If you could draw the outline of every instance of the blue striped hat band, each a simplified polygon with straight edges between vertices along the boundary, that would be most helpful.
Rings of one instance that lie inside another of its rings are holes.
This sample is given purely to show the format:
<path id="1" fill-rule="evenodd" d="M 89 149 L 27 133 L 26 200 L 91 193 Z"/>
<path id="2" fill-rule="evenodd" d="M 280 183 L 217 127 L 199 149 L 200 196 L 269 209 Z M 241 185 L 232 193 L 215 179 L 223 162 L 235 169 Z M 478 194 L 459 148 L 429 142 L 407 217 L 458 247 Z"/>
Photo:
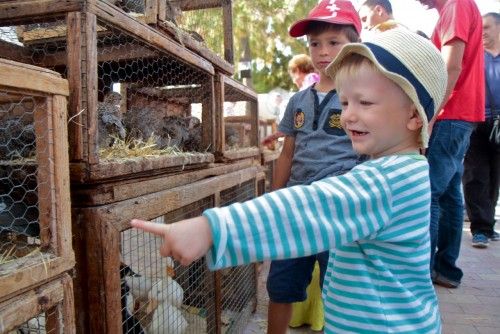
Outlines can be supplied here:
<path id="1" fill-rule="evenodd" d="M 426 115 L 428 120 L 431 120 L 434 114 L 434 101 L 430 94 L 421 83 L 402 62 L 389 52 L 383 48 L 373 43 L 365 42 L 364 45 L 369 48 L 380 65 L 388 71 L 399 75 L 403 77 L 410 82 L 410 83 L 415 89 L 420 103 Z"/>

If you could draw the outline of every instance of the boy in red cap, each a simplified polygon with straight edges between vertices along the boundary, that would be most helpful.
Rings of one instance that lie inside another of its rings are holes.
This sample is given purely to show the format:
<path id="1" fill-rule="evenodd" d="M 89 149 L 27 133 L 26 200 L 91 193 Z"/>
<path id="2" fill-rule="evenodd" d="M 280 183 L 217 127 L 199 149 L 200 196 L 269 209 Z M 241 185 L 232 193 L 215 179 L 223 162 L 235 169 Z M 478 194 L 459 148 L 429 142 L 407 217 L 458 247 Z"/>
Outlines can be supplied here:
<path id="1" fill-rule="evenodd" d="M 277 129 L 285 135 L 283 149 L 277 161 L 276 171 L 273 177 L 273 190 L 301 184 L 309 184 L 325 177 L 345 174 L 357 164 L 359 156 L 354 152 L 350 141 L 339 122 L 341 109 L 333 80 L 326 74 L 325 69 L 336 56 L 344 44 L 359 41 L 361 22 L 357 12 L 350 1 L 322 0 L 311 10 L 307 17 L 294 23 L 289 30 L 290 36 L 295 37 L 307 36 L 310 57 L 319 76 L 319 81 L 312 86 L 295 94 L 289 101 L 284 115 Z M 268 311 L 268 333 L 285 333 L 292 317 L 292 303 L 301 302 L 307 299 L 306 289 L 311 281 L 315 262 L 318 261 L 320 269 L 320 285 L 322 286 L 328 261 L 328 251 L 322 253 L 294 259 L 272 261 L 267 282 L 267 288 L 270 300 Z M 304 321 L 321 329 L 324 319 L 308 319 Z"/>

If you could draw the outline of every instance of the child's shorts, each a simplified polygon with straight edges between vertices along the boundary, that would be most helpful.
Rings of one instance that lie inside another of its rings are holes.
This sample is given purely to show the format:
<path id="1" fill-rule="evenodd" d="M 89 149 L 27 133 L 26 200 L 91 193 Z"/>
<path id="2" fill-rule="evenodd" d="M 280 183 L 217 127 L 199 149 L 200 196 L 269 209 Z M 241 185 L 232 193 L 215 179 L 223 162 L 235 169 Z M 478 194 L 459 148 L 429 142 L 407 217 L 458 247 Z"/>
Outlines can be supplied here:
<path id="1" fill-rule="evenodd" d="M 327 268 L 329 252 L 327 251 L 315 255 L 292 259 L 272 261 L 267 281 L 267 290 L 271 301 L 277 303 L 291 303 L 304 301 L 307 297 L 306 293 L 306 289 L 312 279 L 312 275 L 316 259 L 319 263 L 320 267 L 320 283 L 322 287 L 325 274 Z"/>

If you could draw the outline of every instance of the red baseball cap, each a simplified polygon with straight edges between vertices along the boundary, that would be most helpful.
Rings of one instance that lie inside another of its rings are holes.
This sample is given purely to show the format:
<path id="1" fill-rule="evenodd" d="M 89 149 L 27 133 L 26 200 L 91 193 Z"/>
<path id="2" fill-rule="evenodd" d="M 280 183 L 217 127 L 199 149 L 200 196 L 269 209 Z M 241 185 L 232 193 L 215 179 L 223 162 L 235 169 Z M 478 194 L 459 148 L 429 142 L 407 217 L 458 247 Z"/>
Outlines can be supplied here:
<path id="1" fill-rule="evenodd" d="M 316 21 L 326 22 L 328 23 L 346 25 L 352 25 L 360 35 L 361 29 L 361 20 L 351 1 L 343 0 L 322 0 L 309 13 L 306 19 L 300 20 L 296 22 L 290 27 L 289 34 L 293 37 L 299 37 L 304 35 L 309 22 Z"/>

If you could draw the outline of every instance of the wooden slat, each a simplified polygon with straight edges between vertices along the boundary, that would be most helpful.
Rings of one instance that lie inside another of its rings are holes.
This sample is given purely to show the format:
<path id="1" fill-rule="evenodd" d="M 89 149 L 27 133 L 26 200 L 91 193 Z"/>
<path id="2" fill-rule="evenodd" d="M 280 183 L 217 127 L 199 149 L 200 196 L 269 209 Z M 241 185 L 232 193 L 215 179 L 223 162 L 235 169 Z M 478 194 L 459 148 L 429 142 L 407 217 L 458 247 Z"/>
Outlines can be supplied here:
<path id="1" fill-rule="evenodd" d="M 139 212 L 142 219 L 152 219 L 160 216 L 166 213 L 207 197 L 217 192 L 242 183 L 250 179 L 255 178 L 258 172 L 258 167 L 251 167 L 246 169 L 223 175 L 217 176 L 179 187 L 111 204 L 97 207 L 78 209 L 78 214 L 83 215 L 85 221 L 91 221 L 97 224 L 113 224 L 117 230 L 122 231 L 131 227 L 129 224 L 130 220 L 137 217 Z"/>
<path id="2" fill-rule="evenodd" d="M 252 101 L 248 103 L 248 109 L 250 120 L 251 127 L 250 132 L 250 144 L 253 146 L 258 146 L 260 145 L 259 136 L 259 123 L 258 102 L 256 101 Z"/>
<path id="3" fill-rule="evenodd" d="M 91 164 L 97 164 L 99 160 L 98 130 L 97 128 L 98 114 L 97 110 L 98 88 L 97 39 L 97 16 L 91 13 L 86 13 L 84 26 L 85 28 L 85 61 L 81 66 L 85 65 L 84 73 L 85 87 L 83 99 L 84 98 L 86 102 L 86 117 L 87 125 L 86 132 L 88 143 L 88 156 L 87 161 Z"/>
<path id="4" fill-rule="evenodd" d="M 245 158 L 254 157 L 258 156 L 260 153 L 260 149 L 257 147 L 247 147 L 249 148 L 244 148 L 232 150 L 225 151 L 223 154 L 223 159 L 228 160 L 236 160 Z"/>
<path id="5" fill-rule="evenodd" d="M 258 94 L 252 89 L 247 86 L 246 86 L 234 79 L 227 76 L 224 76 L 224 84 L 226 85 L 227 95 L 242 95 L 246 96 L 249 100 L 257 100 L 258 98 Z M 245 100 L 240 98 L 239 100 Z"/>
<path id="6" fill-rule="evenodd" d="M 57 258 L 50 254 L 40 253 L 23 258 L 23 265 L 21 268 L 17 262 L 11 262 L 6 264 L 2 264 L 0 268 L 0 272 L 2 272 L 0 288 L 0 300 L 3 301 L 25 290 L 57 276 L 73 268 L 74 263 L 62 258 Z"/>
<path id="7" fill-rule="evenodd" d="M 56 280 L 45 285 L 9 300 L 6 301 L 0 304 L 0 331 L 3 333 L 7 333 L 23 324 L 32 318 L 38 316 L 41 312 L 50 310 L 64 299 L 64 287 L 60 280 Z M 63 333 L 72 333 L 71 328 L 68 328 L 68 332 Z M 58 334 L 63 334 L 61 330 Z"/>
<path id="8" fill-rule="evenodd" d="M 72 334 L 76 333 L 75 312 L 74 298 L 73 287 L 73 281 L 69 275 L 64 275 L 61 279 L 63 287 L 64 296 L 64 300 L 62 301 L 62 305 L 59 305 L 60 310 L 60 314 L 62 315 L 64 323 L 64 327 L 61 333 L 65 333 Z"/>
<path id="9" fill-rule="evenodd" d="M 158 0 L 145 0 L 145 5 L 144 22 L 147 24 L 155 24 L 157 23 L 158 15 Z"/>
<path id="10" fill-rule="evenodd" d="M 58 251 L 52 247 L 56 246 L 52 237 L 58 231 L 54 227 L 55 212 L 54 183 L 53 145 L 52 130 L 53 126 L 52 121 L 52 99 L 48 98 L 43 101 L 38 100 L 38 106 L 41 106 L 34 113 L 34 127 L 36 139 L 36 158 L 38 167 L 37 172 L 37 178 L 38 182 L 37 187 L 38 203 L 39 215 L 38 219 L 40 228 L 41 249 L 49 249 L 53 252 Z"/>
<path id="11" fill-rule="evenodd" d="M 79 187 L 75 185 L 72 189 L 72 203 L 77 206 L 92 206 L 103 205 L 121 201 L 160 191 L 166 189 L 174 188 L 199 181 L 206 178 L 231 173 L 235 171 L 244 169 L 252 166 L 254 162 L 250 159 L 238 161 L 232 164 L 217 164 L 210 168 L 192 171 L 184 171 L 177 174 L 154 178 L 137 178 L 133 180 L 115 182 L 100 184 L 90 187 L 86 185 Z"/>
<path id="12" fill-rule="evenodd" d="M 223 113 L 224 109 L 224 98 L 225 94 L 224 75 L 218 73 L 214 79 L 214 87 L 215 113 L 214 117 L 215 121 L 215 126 L 214 130 L 216 135 L 214 148 L 216 153 L 219 154 L 224 151 L 225 147 L 225 134 L 224 117 Z"/>
<path id="13" fill-rule="evenodd" d="M 26 61 L 31 61 L 31 56 L 32 56 L 31 52 L 28 52 L 24 47 L 11 43 L 7 42 L 3 40 L 0 40 L 0 58 L 3 58 L 8 59 L 14 61 L 21 61 L 19 60 Z"/>
<path id="14" fill-rule="evenodd" d="M 0 3 L 0 19 L 3 24 L 10 24 L 14 25 L 23 19 L 30 18 L 44 17 L 45 19 L 49 17 L 63 14 L 67 12 L 78 11 L 82 10 L 85 2 L 81 0 L 5 0 Z"/>
<path id="15" fill-rule="evenodd" d="M 221 7 L 223 4 L 224 0 L 170 0 L 173 4 L 174 5 L 179 7 L 184 11 L 198 10 L 201 9 L 216 8 Z"/>
<path id="16" fill-rule="evenodd" d="M 215 121 L 217 110 L 215 102 L 216 95 L 214 83 L 214 78 L 211 77 L 203 84 L 202 116 L 203 125 L 202 126 L 202 137 L 201 144 L 203 148 L 207 148 L 208 152 L 214 152 L 214 144 L 216 140 L 217 133 L 217 129 Z"/>
<path id="17" fill-rule="evenodd" d="M 60 75 L 55 72 L 35 66 L 19 63 L 4 59 L 0 59 L 0 86 L 12 87 L 50 94 L 55 94 L 68 96 L 69 90 L 67 81 L 61 78 Z"/>
<path id="18" fill-rule="evenodd" d="M 86 155 L 84 151 L 83 138 L 83 125 L 82 86 L 82 45 L 83 45 L 81 28 L 82 22 L 81 12 L 73 12 L 67 14 L 67 24 L 68 28 L 67 37 L 67 49 L 66 60 L 61 53 L 61 57 L 67 65 L 67 74 L 70 90 L 68 106 L 68 114 L 70 121 L 68 125 L 69 129 L 69 139 L 70 157 L 71 161 L 80 161 L 84 159 Z"/>
<path id="19" fill-rule="evenodd" d="M 233 35 L 233 31 L 232 8 L 232 0 L 223 0 L 223 21 L 224 43 L 224 59 L 230 63 L 234 63 L 234 56 Z"/>
<path id="20" fill-rule="evenodd" d="M 152 28 L 145 24 L 137 21 L 113 6 L 103 1 L 100 1 L 95 4 L 88 3 L 88 9 L 99 17 L 111 23 L 144 41 L 179 58 L 192 65 L 208 73 L 213 74 L 214 70 L 213 66 L 207 61 L 181 46 Z"/>
<path id="21" fill-rule="evenodd" d="M 52 128 L 53 148 L 52 163 L 54 184 L 53 182 L 54 192 L 52 202 L 56 204 L 53 212 L 54 218 L 51 223 L 51 231 L 58 231 L 52 235 L 53 244 L 57 246 L 56 253 L 60 256 L 68 259 L 74 262 L 74 254 L 72 248 L 71 211 L 69 177 L 69 167 L 67 123 L 67 109 L 66 98 L 57 94 L 52 100 Z"/>

